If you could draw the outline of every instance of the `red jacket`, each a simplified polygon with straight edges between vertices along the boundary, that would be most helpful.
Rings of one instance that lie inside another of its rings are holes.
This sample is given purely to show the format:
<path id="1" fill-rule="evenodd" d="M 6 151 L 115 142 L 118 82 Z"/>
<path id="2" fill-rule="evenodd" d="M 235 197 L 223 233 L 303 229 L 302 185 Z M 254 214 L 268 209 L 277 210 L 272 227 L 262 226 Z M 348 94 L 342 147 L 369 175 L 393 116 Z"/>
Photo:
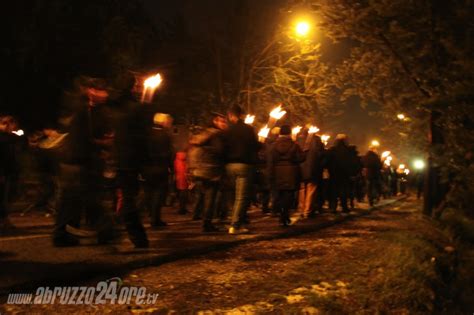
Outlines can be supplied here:
<path id="1" fill-rule="evenodd" d="M 184 190 L 188 189 L 188 184 L 186 176 L 187 172 L 186 157 L 186 153 L 184 152 L 178 152 L 177 151 L 176 156 L 174 163 L 175 174 L 176 188 L 179 190 Z"/>

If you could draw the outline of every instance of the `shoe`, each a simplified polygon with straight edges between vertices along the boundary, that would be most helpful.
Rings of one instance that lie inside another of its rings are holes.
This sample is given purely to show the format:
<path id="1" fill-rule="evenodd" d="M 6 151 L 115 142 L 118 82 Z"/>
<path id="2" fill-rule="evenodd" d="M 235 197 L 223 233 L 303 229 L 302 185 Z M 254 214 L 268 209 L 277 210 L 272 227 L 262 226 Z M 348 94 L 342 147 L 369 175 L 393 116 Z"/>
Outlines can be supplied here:
<path id="1" fill-rule="evenodd" d="M 215 226 L 211 224 L 206 224 L 208 225 L 204 225 L 202 230 L 204 231 L 202 232 L 219 232 L 220 230 Z"/>
<path id="2" fill-rule="evenodd" d="M 228 233 L 233 235 L 244 234 L 249 233 L 249 230 L 245 228 L 240 228 L 230 227 L 228 231 Z"/>
<path id="3" fill-rule="evenodd" d="M 76 246 L 80 244 L 79 240 L 70 234 L 66 233 L 60 236 L 54 236 L 53 239 L 53 246 L 56 247 L 71 247 Z"/>

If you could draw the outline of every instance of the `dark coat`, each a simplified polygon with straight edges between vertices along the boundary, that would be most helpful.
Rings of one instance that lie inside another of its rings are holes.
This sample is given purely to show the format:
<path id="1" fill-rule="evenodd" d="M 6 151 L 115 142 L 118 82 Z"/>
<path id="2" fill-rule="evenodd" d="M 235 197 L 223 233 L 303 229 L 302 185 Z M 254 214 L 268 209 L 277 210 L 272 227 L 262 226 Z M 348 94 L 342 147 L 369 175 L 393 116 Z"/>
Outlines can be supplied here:
<path id="1" fill-rule="evenodd" d="M 15 156 L 14 151 L 15 141 L 17 136 L 6 132 L 0 132 L 0 177 L 6 176 L 11 174 L 13 167 L 15 163 Z"/>
<path id="2" fill-rule="evenodd" d="M 189 171 L 193 177 L 215 181 L 220 180 L 224 172 L 224 160 L 223 155 L 224 143 L 222 131 L 216 128 L 211 127 L 206 129 L 201 133 L 192 137 L 190 140 L 189 157 L 188 155 L 189 165 Z"/>
<path id="3" fill-rule="evenodd" d="M 144 166 L 148 169 L 152 169 L 154 174 L 161 174 L 167 177 L 170 171 L 174 169 L 174 151 L 173 151 L 171 135 L 169 134 L 167 130 L 159 126 L 155 126 L 149 129 L 147 134 L 146 149 L 144 157 Z"/>
<path id="4" fill-rule="evenodd" d="M 374 179 L 380 179 L 381 175 L 382 163 L 380 158 L 378 154 L 372 151 L 368 151 L 364 157 L 363 160 L 364 167 L 366 170 L 366 177 L 371 180 Z"/>
<path id="5" fill-rule="evenodd" d="M 241 120 L 236 123 L 230 125 L 228 129 L 224 133 L 224 151 L 226 163 L 234 163 L 255 164 L 257 161 L 257 155 L 260 145 L 253 127 L 246 124 Z"/>
<path id="6" fill-rule="evenodd" d="M 268 174 L 273 188 L 277 190 L 298 190 L 301 176 L 300 171 L 300 163 L 304 161 L 304 155 L 300 147 L 288 136 L 280 136 L 271 147 L 268 156 Z"/>
<path id="7" fill-rule="evenodd" d="M 322 175 L 324 166 L 325 152 L 324 144 L 321 141 L 319 136 L 314 135 L 309 145 L 307 150 L 305 150 L 305 161 L 301 165 L 301 180 L 306 181 L 313 182 L 319 184 L 322 180 Z"/>
<path id="8" fill-rule="evenodd" d="M 348 181 L 355 171 L 354 172 L 353 154 L 349 146 L 343 141 L 337 141 L 333 147 L 328 150 L 328 157 L 327 164 L 331 180 L 342 181 Z"/>

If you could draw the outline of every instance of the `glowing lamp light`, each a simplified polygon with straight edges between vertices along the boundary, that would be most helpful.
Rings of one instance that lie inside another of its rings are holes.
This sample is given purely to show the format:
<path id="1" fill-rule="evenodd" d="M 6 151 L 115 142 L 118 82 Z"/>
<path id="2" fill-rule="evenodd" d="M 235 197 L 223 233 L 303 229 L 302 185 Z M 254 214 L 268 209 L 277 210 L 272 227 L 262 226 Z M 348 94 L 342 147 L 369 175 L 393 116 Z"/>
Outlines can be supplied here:
<path id="1" fill-rule="evenodd" d="M 24 135 L 24 131 L 20 129 L 21 130 L 12 131 L 12 133 L 18 136 L 22 136 Z"/>
<path id="2" fill-rule="evenodd" d="M 401 113 L 397 115 L 397 118 L 400 120 L 405 120 L 406 116 L 403 114 Z"/>
<path id="3" fill-rule="evenodd" d="M 424 168 L 425 166 L 425 164 L 423 160 L 415 160 L 413 164 L 415 168 L 415 169 L 420 170 Z"/>
<path id="4" fill-rule="evenodd" d="M 305 21 L 301 21 L 296 24 L 295 31 L 298 36 L 303 36 L 301 37 L 307 36 L 311 28 L 309 23 Z"/>
<path id="5" fill-rule="evenodd" d="M 286 113 L 286 111 L 283 111 L 281 107 L 281 105 L 279 105 L 279 106 L 273 109 L 270 113 L 270 117 L 275 119 L 278 120 L 282 118 Z"/>
<path id="6" fill-rule="evenodd" d="M 389 151 L 385 151 L 381 154 L 381 158 L 384 159 L 388 157 L 389 155 L 390 157 L 391 152 Z"/>
<path id="7" fill-rule="evenodd" d="M 254 123 L 255 119 L 255 115 L 250 115 L 248 114 L 245 118 L 244 123 L 245 121 L 245 125 L 246 124 L 252 125 Z"/>
<path id="8" fill-rule="evenodd" d="M 406 167 L 404 164 L 400 164 L 399 167 L 400 170 L 404 170 Z"/>
<path id="9" fill-rule="evenodd" d="M 317 133 L 320 129 L 318 127 L 314 126 L 310 126 L 308 130 L 308 133 L 311 134 Z"/>

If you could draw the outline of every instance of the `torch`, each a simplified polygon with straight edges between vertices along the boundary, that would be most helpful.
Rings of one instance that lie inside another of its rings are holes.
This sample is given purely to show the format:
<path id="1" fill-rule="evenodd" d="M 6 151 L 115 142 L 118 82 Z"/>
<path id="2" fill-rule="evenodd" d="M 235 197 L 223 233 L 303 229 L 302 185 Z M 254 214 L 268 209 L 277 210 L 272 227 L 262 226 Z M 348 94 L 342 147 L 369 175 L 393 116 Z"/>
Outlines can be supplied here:
<path id="1" fill-rule="evenodd" d="M 293 128 L 292 129 L 292 137 L 293 141 L 296 141 L 298 133 L 301 131 L 302 127 L 301 126 L 297 126 Z"/>
<path id="2" fill-rule="evenodd" d="M 163 80 L 161 76 L 158 72 L 156 75 L 148 77 L 144 82 L 143 85 L 143 90 L 141 100 L 142 104 L 145 100 L 149 103 L 153 97 L 155 90 L 159 87 Z"/>
<path id="3" fill-rule="evenodd" d="M 321 139 L 325 146 L 327 146 L 328 142 L 330 138 L 330 136 L 326 134 L 323 134 L 321 137 Z"/>
<path id="4" fill-rule="evenodd" d="M 308 135 L 306 139 L 305 146 L 305 147 L 308 146 L 314 136 L 314 134 L 318 132 L 320 129 L 318 127 L 311 125 L 308 130 Z"/>
<path id="5" fill-rule="evenodd" d="M 255 119 L 255 115 L 246 114 L 248 115 L 246 116 L 244 121 L 245 123 L 246 124 L 251 125 L 253 124 Z"/>
<path id="6" fill-rule="evenodd" d="M 264 143 L 266 139 L 268 136 L 270 129 L 266 124 L 265 127 L 261 128 L 259 132 L 258 133 L 258 141 Z"/>
<path id="7" fill-rule="evenodd" d="M 270 115 L 269 120 L 267 126 L 269 126 L 269 128 L 273 128 L 277 121 L 283 117 L 286 113 L 287 112 L 282 110 L 281 105 L 279 105 L 279 106 L 275 108 L 270 112 L 269 117 Z"/>

